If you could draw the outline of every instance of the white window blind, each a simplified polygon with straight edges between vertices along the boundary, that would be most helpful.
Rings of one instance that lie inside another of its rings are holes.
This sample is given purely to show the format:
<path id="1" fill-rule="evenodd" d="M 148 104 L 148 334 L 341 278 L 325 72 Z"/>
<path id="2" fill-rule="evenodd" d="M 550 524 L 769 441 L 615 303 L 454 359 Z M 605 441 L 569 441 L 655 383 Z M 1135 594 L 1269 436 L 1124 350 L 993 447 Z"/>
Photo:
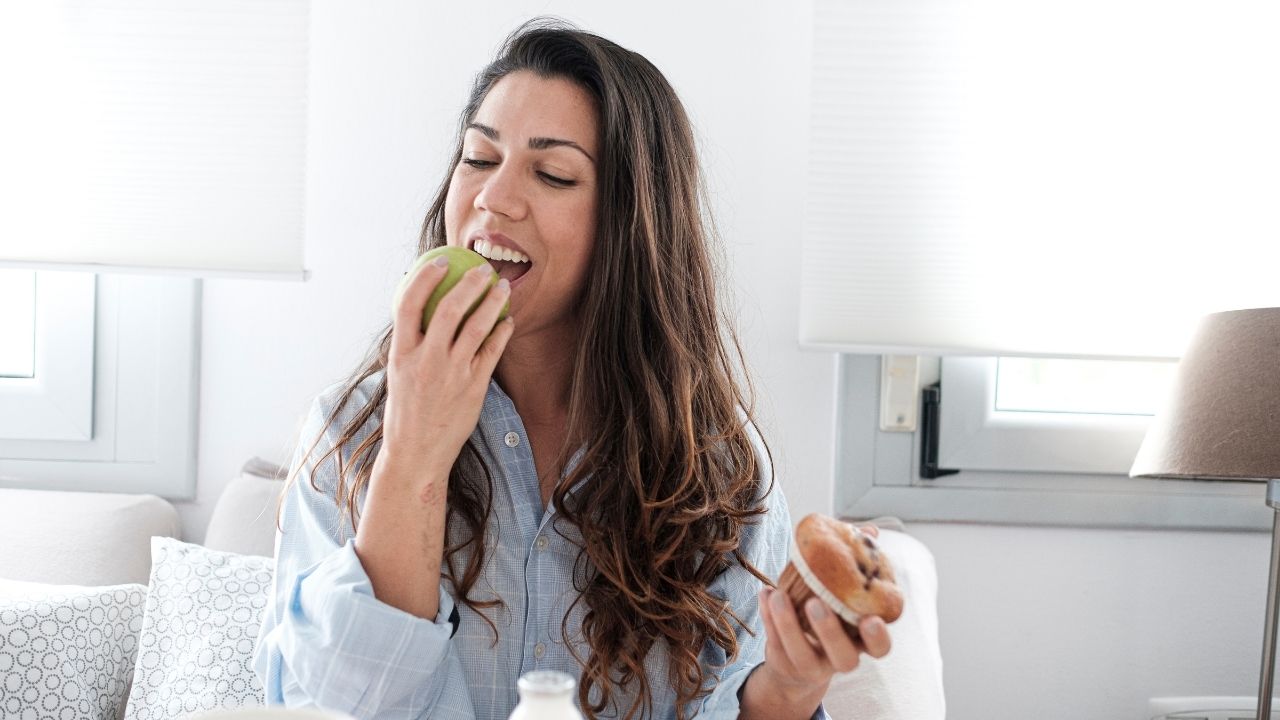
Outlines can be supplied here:
<path id="1" fill-rule="evenodd" d="M 800 339 L 803 346 L 864 352 L 1121 357 L 1176 357 L 1200 313 L 1280 304 L 1280 286 L 1274 281 L 1280 250 L 1280 24 L 1280 4 L 1267 0 L 1172 2 L 1161 0 L 1082 0 L 1028 3 L 1017 0 L 958 0 L 900 3 L 865 0 L 816 0 L 815 9 L 809 189 L 804 231 Z"/>
<path id="2" fill-rule="evenodd" d="M 16 267 L 59 266 L 49 269 L 118 270 L 216 276 L 304 278 L 303 254 L 308 16 L 307 0 L 196 2 L 192 0 L 105 0 L 93 2 L 10 0 L 0 4 L 0 159 L 0 263 Z"/>

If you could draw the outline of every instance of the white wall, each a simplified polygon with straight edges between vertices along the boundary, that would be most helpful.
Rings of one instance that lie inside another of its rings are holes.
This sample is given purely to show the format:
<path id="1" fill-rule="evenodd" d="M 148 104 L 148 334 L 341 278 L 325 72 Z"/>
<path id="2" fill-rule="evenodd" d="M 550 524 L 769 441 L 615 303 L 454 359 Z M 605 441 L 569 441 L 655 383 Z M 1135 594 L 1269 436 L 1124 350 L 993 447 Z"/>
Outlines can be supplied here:
<path id="1" fill-rule="evenodd" d="M 795 518 L 812 511 L 831 511 L 835 365 L 832 356 L 796 350 L 800 238 L 806 168 L 810 10 L 806 3 L 598 3 L 497 2 L 480 18 L 458 7 L 407 1 L 356 4 L 319 0 L 313 4 L 308 213 L 308 283 L 206 280 L 204 303 L 198 498 L 179 505 L 188 538 L 199 541 L 219 491 L 251 455 L 286 463 L 302 414 L 315 392 L 353 370 L 387 320 L 392 289 L 410 260 L 424 207 L 444 172 L 455 120 L 473 76 L 507 32 L 533 13 L 554 12 L 644 54 L 668 75 L 688 106 L 698 128 L 720 228 L 728 244 L 747 352 L 759 383 L 764 423 Z M 949 716 L 959 720 L 986 718 L 1139 718 L 1150 694 L 1253 694 L 1260 641 L 1267 540 L 1262 534 L 1142 532 L 921 524 L 912 528 L 936 553 L 941 581 L 940 609 Z"/>

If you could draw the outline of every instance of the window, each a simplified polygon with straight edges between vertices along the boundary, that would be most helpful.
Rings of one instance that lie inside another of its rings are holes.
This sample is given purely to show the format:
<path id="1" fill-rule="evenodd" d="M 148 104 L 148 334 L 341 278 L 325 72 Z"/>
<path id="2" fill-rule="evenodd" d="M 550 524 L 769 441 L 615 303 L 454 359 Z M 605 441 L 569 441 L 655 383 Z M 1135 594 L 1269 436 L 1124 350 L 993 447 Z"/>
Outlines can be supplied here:
<path id="1" fill-rule="evenodd" d="M 1030 412 L 1153 416 L 1173 377 L 1174 362 L 1119 361 L 1002 357 L 997 359 L 995 409 L 1002 412 Z"/>
<path id="2" fill-rule="evenodd" d="M 0 378 L 31 378 L 34 371 L 35 272 L 10 269 L 0 269 Z"/>
<path id="3" fill-rule="evenodd" d="M 7 279 L 15 279 L 15 290 L 27 298 L 13 308 L 0 310 L 6 317 L 5 326 L 23 329 L 5 336 L 21 335 L 11 347 L 27 371 L 0 378 L 0 438 L 16 440 L 65 441 L 86 441 L 92 439 L 95 276 L 81 273 L 52 273 L 9 270 Z"/>
<path id="4" fill-rule="evenodd" d="M 1015 472 L 1060 472 L 1126 475 L 1145 434 L 1149 421 L 1176 364 L 1171 362 L 1126 362 L 1091 360 L 964 357 L 944 357 L 940 372 L 943 380 L 938 459 L 940 467 Z"/>
<path id="5" fill-rule="evenodd" d="M 889 432 L 879 429 L 881 357 L 873 355 L 840 355 L 836 469 L 836 511 L 850 517 L 898 516 L 904 520 L 1121 527 L 1228 529 L 1267 529 L 1273 520 L 1256 483 L 1195 482 L 1129 478 L 1127 473 L 1151 416 L 1138 413 L 1077 413 L 997 409 L 998 358 L 968 357 L 922 358 L 919 386 L 940 385 L 938 466 L 959 472 L 932 478 L 921 477 L 924 420 L 915 432 Z M 1042 383 L 1018 387 L 1015 383 L 1034 376 L 1034 366 L 1006 365 L 1005 404 L 1041 405 L 1062 392 Z M 1169 368 L 1157 369 L 1142 382 L 1148 388 L 1130 393 L 1124 403 L 1105 397 L 1110 409 L 1144 410 L 1141 396 L 1154 391 Z M 1041 377 L 1092 377 L 1102 366 L 1057 365 L 1040 365 Z M 1084 409 L 1100 409 L 1078 392 L 1070 398 Z M 1141 372 L 1132 366 L 1117 366 L 1119 374 Z"/>
<path id="6" fill-rule="evenodd" d="M 309 3 L 301 0 L 273 3 L 269 13 L 255 4 L 204 3 L 178 9 L 161 0 L 120 3 L 0 3 L 0 82 L 7 103 L 0 119 L 0 193 L 6 203 L 0 215 L 0 262 L 10 267 L 60 267 L 63 272 L 6 271 L 0 283 L 0 486 L 151 492 L 174 498 L 194 496 L 200 294 L 199 276 L 305 279 L 304 254 Z"/>
<path id="7" fill-rule="evenodd" d="M 0 336 L 6 356 L 29 357 L 30 373 L 4 373 L 0 380 L 0 487 L 154 493 L 175 499 L 194 496 L 200 281 L 183 278 L 5 270 L 1 292 L 30 297 L 28 303 L 0 306 Z"/>
<path id="8" fill-rule="evenodd" d="M 1011 364 L 980 356 L 1171 357 L 1177 355 L 1198 316 L 1214 311 L 1274 305 L 1280 216 L 1266 200 L 1280 193 L 1277 97 L 1248 90 L 1268 85 L 1280 48 L 1267 33 L 1280 17 L 1277 4 L 1248 0 L 1211 14 L 1192 4 L 1129 2 L 1024 3 L 1013 0 L 929 5 L 853 0 L 821 0 L 814 4 L 808 181 L 801 264 L 799 338 L 803 348 L 840 352 L 836 509 L 860 517 L 888 514 L 923 520 L 1161 527 L 1268 528 L 1271 520 L 1258 485 L 1131 479 L 1126 473 L 1146 429 L 1146 405 L 1128 392 L 1136 381 L 1154 391 L 1156 375 L 1119 381 L 1127 397 L 1103 390 L 1090 396 L 1076 384 L 1016 383 L 1015 376 L 1090 372 L 1085 366 Z M 940 434 L 910 431 L 921 388 L 881 371 L 881 353 L 927 357 L 924 386 L 940 380 Z M 932 449 L 924 468 L 953 467 L 955 474 L 921 478 L 921 449 Z"/>

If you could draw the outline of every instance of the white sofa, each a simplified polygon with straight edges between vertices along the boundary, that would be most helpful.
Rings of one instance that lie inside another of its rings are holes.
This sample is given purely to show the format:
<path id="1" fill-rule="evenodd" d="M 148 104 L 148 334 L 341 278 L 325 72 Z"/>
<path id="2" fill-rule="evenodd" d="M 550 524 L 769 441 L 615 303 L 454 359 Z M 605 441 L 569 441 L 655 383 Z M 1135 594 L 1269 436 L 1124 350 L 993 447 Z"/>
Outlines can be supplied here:
<path id="1" fill-rule="evenodd" d="M 175 508 L 156 496 L 0 489 L 0 718 L 28 717 L 125 718 L 136 720 L 183 717 L 213 708 L 258 703 L 261 691 L 249 660 L 270 585 L 280 467 L 254 458 L 228 486 L 217 502 L 202 546 L 174 541 L 180 529 Z M 939 720 L 945 716 L 936 610 L 937 580 L 933 557 L 927 548 L 889 520 L 880 543 L 893 562 L 908 600 L 903 616 L 891 626 L 895 645 L 889 657 L 864 662 L 856 671 L 835 679 L 824 703 L 833 718 Z"/>

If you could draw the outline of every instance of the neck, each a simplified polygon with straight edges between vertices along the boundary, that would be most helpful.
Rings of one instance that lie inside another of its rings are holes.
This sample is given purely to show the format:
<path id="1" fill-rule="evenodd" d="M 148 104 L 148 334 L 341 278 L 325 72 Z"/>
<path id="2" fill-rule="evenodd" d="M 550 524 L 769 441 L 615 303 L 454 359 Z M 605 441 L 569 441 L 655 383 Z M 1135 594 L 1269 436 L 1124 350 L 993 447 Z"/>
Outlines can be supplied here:
<path id="1" fill-rule="evenodd" d="M 576 328 L 546 330 L 511 338 L 494 372 L 494 377 L 511 400 L 525 425 L 541 425 L 562 424 L 568 412 L 571 391 L 574 356 L 577 343 Z"/>

